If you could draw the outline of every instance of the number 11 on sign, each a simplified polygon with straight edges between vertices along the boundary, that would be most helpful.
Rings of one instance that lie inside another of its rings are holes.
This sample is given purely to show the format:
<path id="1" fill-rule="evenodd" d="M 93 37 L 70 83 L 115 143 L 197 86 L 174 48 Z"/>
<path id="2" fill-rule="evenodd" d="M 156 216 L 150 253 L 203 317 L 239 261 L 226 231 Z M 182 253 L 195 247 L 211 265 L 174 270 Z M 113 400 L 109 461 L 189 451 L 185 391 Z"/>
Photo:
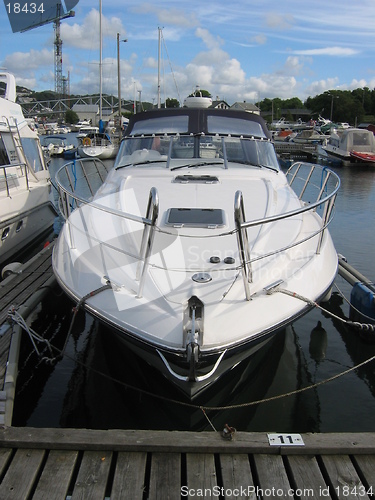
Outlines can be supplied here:
<path id="1" fill-rule="evenodd" d="M 279 446 L 304 446 L 304 443 L 302 438 L 300 434 L 293 434 L 283 433 L 275 434 L 277 433 L 273 434 L 268 434 L 268 438 L 269 442 L 270 445 Z"/>

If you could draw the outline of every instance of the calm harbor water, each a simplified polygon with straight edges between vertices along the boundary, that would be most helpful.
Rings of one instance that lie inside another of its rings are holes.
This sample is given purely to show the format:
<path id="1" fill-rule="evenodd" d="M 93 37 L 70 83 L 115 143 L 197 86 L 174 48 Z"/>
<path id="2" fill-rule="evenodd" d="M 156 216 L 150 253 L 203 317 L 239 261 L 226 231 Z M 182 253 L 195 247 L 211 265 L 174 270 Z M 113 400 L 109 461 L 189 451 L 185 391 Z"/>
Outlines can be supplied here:
<path id="1" fill-rule="evenodd" d="M 226 423 L 240 430 L 290 432 L 344 432 L 375 431 L 375 362 L 371 362 L 328 383 L 322 383 L 375 355 L 375 343 L 370 343 L 321 310 L 315 309 L 277 336 L 268 352 L 262 352 L 249 363 L 244 363 L 235 369 L 210 391 L 194 402 L 197 406 L 193 407 L 157 373 L 131 353 L 127 356 L 117 349 L 108 330 L 83 312 L 78 313 L 66 351 L 66 356 L 54 366 L 46 365 L 30 350 L 30 341 L 24 335 L 21 355 L 13 425 L 41 427 L 65 427 L 199 430 L 222 429 Z M 336 203 L 335 215 L 330 230 L 338 252 L 345 256 L 348 262 L 371 280 L 375 279 L 373 256 L 375 245 L 375 168 L 370 166 L 334 167 L 341 179 L 341 187 Z M 62 347 L 72 320 L 72 303 L 58 290 L 49 295 L 33 316 L 32 328 L 38 333 L 47 335 L 56 346 Z M 343 317 L 349 317 L 349 307 L 340 294 L 350 297 L 351 286 L 338 276 L 331 300 L 325 307 Z M 291 392 L 315 384 L 319 385 L 291 396 L 260 403 L 255 402 Z M 199 406 L 232 407 L 219 410 L 206 409 L 205 415 Z M 52 169 L 56 169 L 61 160 L 55 160 Z"/>

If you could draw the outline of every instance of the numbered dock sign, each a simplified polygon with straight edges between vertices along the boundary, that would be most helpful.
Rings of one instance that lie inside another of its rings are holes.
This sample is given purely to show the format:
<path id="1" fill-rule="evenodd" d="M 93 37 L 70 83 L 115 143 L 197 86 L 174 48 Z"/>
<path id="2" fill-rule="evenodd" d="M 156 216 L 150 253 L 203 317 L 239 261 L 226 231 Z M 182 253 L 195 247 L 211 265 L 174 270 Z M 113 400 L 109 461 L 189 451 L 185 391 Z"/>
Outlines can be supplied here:
<path id="1" fill-rule="evenodd" d="M 273 434 L 268 434 L 268 438 L 270 446 L 304 446 L 304 443 L 302 438 L 300 434 L 277 433 Z"/>

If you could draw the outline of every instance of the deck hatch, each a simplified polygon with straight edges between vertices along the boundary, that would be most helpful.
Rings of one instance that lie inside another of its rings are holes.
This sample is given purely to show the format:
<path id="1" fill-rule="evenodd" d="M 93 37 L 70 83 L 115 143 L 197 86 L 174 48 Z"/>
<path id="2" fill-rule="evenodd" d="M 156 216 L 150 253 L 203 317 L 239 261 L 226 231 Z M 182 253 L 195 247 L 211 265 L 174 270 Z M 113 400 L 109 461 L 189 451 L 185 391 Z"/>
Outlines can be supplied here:
<path id="1" fill-rule="evenodd" d="M 225 217 L 223 209 L 201 208 L 171 208 L 167 211 L 166 222 L 167 225 L 206 228 L 213 228 L 220 227 L 225 225 Z"/>
<path id="2" fill-rule="evenodd" d="M 193 183 L 212 184 L 220 182 L 217 176 L 207 175 L 198 175 L 186 174 L 184 175 L 179 175 L 175 177 L 173 182 L 180 183 Z"/>

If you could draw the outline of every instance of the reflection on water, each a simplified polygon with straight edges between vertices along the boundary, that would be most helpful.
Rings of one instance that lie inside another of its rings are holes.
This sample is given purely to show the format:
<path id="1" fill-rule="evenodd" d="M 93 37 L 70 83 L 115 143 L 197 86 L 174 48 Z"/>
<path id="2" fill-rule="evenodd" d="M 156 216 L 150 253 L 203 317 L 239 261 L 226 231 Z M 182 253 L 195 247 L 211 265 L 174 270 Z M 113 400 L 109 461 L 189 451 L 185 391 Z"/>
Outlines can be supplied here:
<path id="1" fill-rule="evenodd" d="M 78 315 L 67 346 L 67 355 L 54 366 L 47 365 L 30 352 L 30 341 L 24 336 L 20 364 L 13 425 L 51 427 L 122 428 L 197 430 L 223 429 L 225 422 L 239 430 L 291 432 L 375 431 L 374 415 L 375 405 L 375 371 L 373 362 L 328 383 L 323 382 L 375 355 L 375 345 L 326 312 L 316 308 L 277 336 L 269 347 L 235 368 L 207 392 L 194 401 L 195 408 L 155 370 L 132 354 L 118 348 L 110 331 L 81 311 Z M 374 221 L 375 191 L 375 167 L 354 167 L 335 168 L 341 177 L 342 185 L 336 204 L 335 217 L 330 229 L 338 252 L 346 256 L 348 262 L 370 279 L 374 279 L 374 270 L 372 258 L 375 241 Z M 33 329 L 40 333 L 45 333 L 57 347 L 62 348 L 72 315 L 72 304 L 58 289 L 43 302 L 33 318 Z M 349 306 L 335 289 L 332 297 L 325 307 L 339 317 L 349 317 Z M 345 296 L 349 298 L 351 287 L 339 276 L 335 282 Z M 278 399 L 271 399 L 277 395 L 289 393 L 317 383 L 314 388 Z M 200 407 L 233 407 L 219 410 L 206 409 L 207 419 Z M 269 402 L 252 403 L 269 398 Z"/>

